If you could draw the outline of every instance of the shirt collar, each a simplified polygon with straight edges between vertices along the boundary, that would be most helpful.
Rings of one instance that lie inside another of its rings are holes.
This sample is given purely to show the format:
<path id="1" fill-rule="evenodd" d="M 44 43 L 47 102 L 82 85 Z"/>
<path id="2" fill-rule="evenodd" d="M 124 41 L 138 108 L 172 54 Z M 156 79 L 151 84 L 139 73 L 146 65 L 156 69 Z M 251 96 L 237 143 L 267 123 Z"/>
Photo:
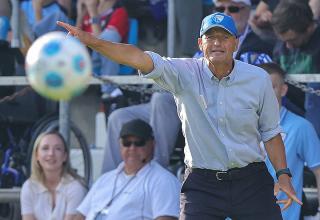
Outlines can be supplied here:
<path id="1" fill-rule="evenodd" d="M 62 177 L 55 191 L 57 192 L 61 191 L 62 186 L 68 183 L 73 180 L 73 177 L 69 175 L 66 175 Z M 40 182 L 36 180 L 31 180 L 37 187 L 35 189 L 36 193 L 40 194 L 43 193 L 50 191 Z"/>
<path id="2" fill-rule="evenodd" d="M 38 194 L 40 194 L 48 191 L 48 189 L 40 182 L 36 180 L 31 180 L 32 183 L 36 186 L 35 188 L 35 192 Z"/>
<path id="3" fill-rule="evenodd" d="M 234 64 L 233 68 L 231 72 L 227 77 L 228 77 L 227 82 L 228 85 L 234 81 L 236 74 L 236 66 L 238 65 L 238 61 L 234 59 Z"/>
<path id="4" fill-rule="evenodd" d="M 136 174 L 136 176 L 140 176 L 147 172 L 149 171 L 147 170 L 149 170 L 151 166 L 153 166 L 155 162 L 153 161 L 155 160 L 151 160 L 151 161 L 145 164 Z M 118 174 L 122 172 L 124 169 L 124 162 L 122 161 L 116 169 L 116 173 L 118 173 Z"/>
<path id="5" fill-rule="evenodd" d="M 204 71 L 207 76 L 212 80 L 219 81 L 219 79 L 215 76 L 214 75 L 209 68 L 209 63 L 204 57 L 203 60 L 204 66 L 205 70 L 204 68 L 205 71 Z M 227 76 L 222 79 L 225 79 L 228 84 L 230 83 L 234 80 L 235 76 L 235 67 L 237 64 L 237 60 L 234 59 L 234 64 L 233 68 L 231 72 L 231 73 Z"/>

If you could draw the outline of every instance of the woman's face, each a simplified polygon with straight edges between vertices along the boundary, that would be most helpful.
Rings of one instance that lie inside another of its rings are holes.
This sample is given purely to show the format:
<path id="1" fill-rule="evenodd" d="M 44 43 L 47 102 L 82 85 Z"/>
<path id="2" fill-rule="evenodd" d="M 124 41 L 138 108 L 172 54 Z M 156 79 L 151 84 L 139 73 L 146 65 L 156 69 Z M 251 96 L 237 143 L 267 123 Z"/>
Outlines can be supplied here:
<path id="1" fill-rule="evenodd" d="M 61 171 L 63 166 L 63 164 L 67 159 L 67 152 L 65 151 L 65 147 L 63 142 L 60 137 L 54 134 L 51 134 L 44 136 L 40 142 L 39 143 L 36 154 L 36 158 L 43 170 L 44 171 Z"/>

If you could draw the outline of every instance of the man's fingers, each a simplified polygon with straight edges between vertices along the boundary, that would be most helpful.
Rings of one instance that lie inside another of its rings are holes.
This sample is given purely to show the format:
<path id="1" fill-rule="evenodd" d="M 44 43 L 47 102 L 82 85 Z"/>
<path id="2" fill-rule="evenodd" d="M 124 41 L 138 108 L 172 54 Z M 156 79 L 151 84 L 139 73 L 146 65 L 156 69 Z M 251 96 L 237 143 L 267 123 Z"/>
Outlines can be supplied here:
<path id="1" fill-rule="evenodd" d="M 75 28 L 72 26 L 66 23 L 59 21 L 57 21 L 57 25 L 58 25 L 64 28 L 70 32 L 72 34 L 74 34 Z"/>
<path id="2" fill-rule="evenodd" d="M 299 204 L 302 205 L 303 203 L 297 198 L 295 194 L 287 190 L 282 189 L 282 191 L 284 191 L 287 195 L 288 197 L 292 199 Z"/>
<path id="3" fill-rule="evenodd" d="M 55 22 L 58 23 L 56 24 L 67 29 L 68 25 L 68 24 L 65 23 L 60 21 Z"/>
<path id="4" fill-rule="evenodd" d="M 286 202 L 285 204 L 284 202 L 284 205 L 281 210 L 282 211 L 286 210 L 292 203 L 292 199 L 290 197 Z"/>
<path id="5" fill-rule="evenodd" d="M 274 196 L 277 196 L 280 190 L 280 187 L 278 183 L 277 182 L 274 186 Z"/>
<path id="6" fill-rule="evenodd" d="M 292 195 L 291 198 L 296 202 L 301 205 L 303 205 L 303 203 L 295 196 L 297 195 Z"/>
<path id="7" fill-rule="evenodd" d="M 295 194 L 288 191 L 286 192 L 285 192 L 289 198 L 293 199 L 294 201 L 301 205 L 303 204 L 296 196 Z"/>
<path id="8" fill-rule="evenodd" d="M 288 202 L 288 200 L 279 200 L 275 203 L 280 204 L 284 204 Z"/>

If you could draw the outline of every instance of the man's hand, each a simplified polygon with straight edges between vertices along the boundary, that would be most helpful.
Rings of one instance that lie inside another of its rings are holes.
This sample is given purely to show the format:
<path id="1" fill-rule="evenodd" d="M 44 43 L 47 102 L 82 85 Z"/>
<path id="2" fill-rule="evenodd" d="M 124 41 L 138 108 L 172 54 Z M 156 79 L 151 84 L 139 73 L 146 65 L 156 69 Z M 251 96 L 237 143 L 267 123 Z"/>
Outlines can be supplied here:
<path id="1" fill-rule="evenodd" d="M 292 186 L 291 181 L 289 176 L 285 174 L 279 176 L 278 183 L 275 184 L 274 189 L 274 195 L 276 196 L 279 192 L 280 190 L 284 192 L 287 195 L 288 199 L 283 200 L 279 200 L 278 199 L 277 204 L 282 204 L 284 205 L 281 210 L 283 211 L 287 209 L 292 203 L 294 201 L 301 205 L 302 205 L 302 202 L 297 198 L 294 190 Z"/>
<path id="2" fill-rule="evenodd" d="M 270 11 L 266 11 L 264 12 L 259 15 L 254 15 L 251 21 L 254 25 L 260 28 L 269 28 L 271 27 L 271 23 L 272 13 Z"/>
<path id="3" fill-rule="evenodd" d="M 154 64 L 151 56 L 146 53 L 140 49 L 130 44 L 116 43 L 109 41 L 102 40 L 96 37 L 91 34 L 81 30 L 81 29 L 65 23 L 57 21 L 57 25 L 58 25 L 68 30 L 70 35 L 77 37 L 82 43 L 86 45 L 100 53 L 104 56 L 113 61 L 122 64 L 138 69 L 144 74 L 150 73 L 154 68 Z"/>
<path id="4" fill-rule="evenodd" d="M 75 37 L 78 38 L 81 42 L 90 47 L 90 46 L 94 44 L 94 43 L 97 38 L 96 38 L 91 34 L 82 30 L 79 28 L 68 24 L 63 22 L 57 21 L 57 25 L 58 25 L 64 28 L 70 33 L 67 34 Z"/>

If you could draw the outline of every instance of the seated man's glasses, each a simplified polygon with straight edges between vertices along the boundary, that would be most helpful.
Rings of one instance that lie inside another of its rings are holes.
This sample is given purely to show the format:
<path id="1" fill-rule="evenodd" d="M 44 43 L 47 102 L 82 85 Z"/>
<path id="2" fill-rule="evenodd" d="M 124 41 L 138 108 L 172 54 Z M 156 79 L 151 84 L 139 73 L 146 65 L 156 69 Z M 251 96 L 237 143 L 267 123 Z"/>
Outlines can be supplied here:
<path id="1" fill-rule="evenodd" d="M 146 141 L 144 140 L 134 141 L 122 140 L 122 143 L 123 147 L 131 147 L 129 146 L 134 145 L 136 147 L 144 147 L 146 145 Z"/>
<path id="2" fill-rule="evenodd" d="M 215 11 L 217 12 L 224 13 L 227 8 L 228 10 L 228 12 L 233 13 L 239 13 L 241 9 L 242 10 L 244 7 L 245 6 L 240 7 L 236 6 L 230 6 L 226 7 L 222 6 L 217 6 L 219 7 L 215 7 Z"/>

